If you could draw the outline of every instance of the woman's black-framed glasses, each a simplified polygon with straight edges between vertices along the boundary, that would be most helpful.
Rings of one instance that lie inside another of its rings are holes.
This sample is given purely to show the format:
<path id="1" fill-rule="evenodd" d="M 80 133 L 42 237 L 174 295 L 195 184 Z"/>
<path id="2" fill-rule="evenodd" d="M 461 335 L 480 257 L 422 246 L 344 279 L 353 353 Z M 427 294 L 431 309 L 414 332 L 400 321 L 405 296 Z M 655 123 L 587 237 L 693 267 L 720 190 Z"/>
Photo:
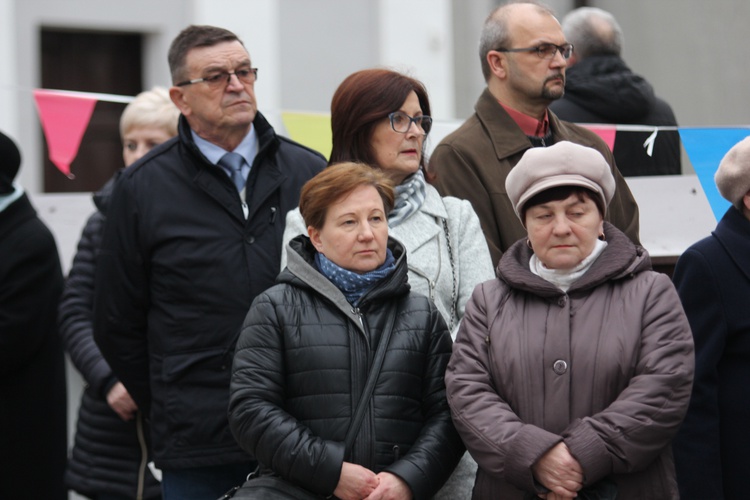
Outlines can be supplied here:
<path id="1" fill-rule="evenodd" d="M 177 86 L 185 86 L 203 82 L 207 83 L 209 87 L 216 88 L 222 85 L 226 85 L 230 80 L 232 75 L 235 75 L 242 84 L 252 84 L 257 80 L 258 68 L 246 67 L 248 68 L 239 68 L 231 72 L 223 71 L 211 74 L 205 77 L 185 81 L 174 84 Z"/>
<path id="2" fill-rule="evenodd" d="M 427 115 L 420 115 L 412 117 L 401 111 L 397 111 L 389 114 L 388 117 L 393 130 L 398 133 L 407 133 L 413 123 L 426 135 L 430 132 L 432 124 L 432 118 Z"/>
<path id="3" fill-rule="evenodd" d="M 567 60 L 571 57 L 574 48 L 572 44 L 567 43 L 562 45 L 558 45 L 550 43 L 543 43 L 534 47 L 509 49 L 499 48 L 494 50 L 498 52 L 534 52 L 542 59 L 550 59 L 554 57 L 558 51 L 559 51 L 563 58 Z"/>

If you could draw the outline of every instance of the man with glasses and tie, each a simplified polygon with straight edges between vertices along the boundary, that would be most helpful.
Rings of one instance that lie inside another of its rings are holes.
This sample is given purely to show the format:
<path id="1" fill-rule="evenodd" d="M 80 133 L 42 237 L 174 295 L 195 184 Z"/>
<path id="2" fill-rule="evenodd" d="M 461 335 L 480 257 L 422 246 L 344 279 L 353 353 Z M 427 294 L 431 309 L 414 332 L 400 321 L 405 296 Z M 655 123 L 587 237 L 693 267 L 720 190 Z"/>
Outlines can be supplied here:
<path id="1" fill-rule="evenodd" d="M 612 168 L 616 181 L 616 193 L 607 211 L 607 219 L 637 243 L 639 230 L 638 207 L 628 187 L 616 167 L 611 151 L 596 134 L 584 128 L 559 120 L 547 107 L 564 95 L 566 62 L 575 48 L 566 40 L 559 23 L 549 8 L 533 2 L 515 2 L 500 6 L 487 17 L 481 33 L 479 48 L 482 70 L 488 86 L 475 104 L 475 113 L 436 147 L 430 160 L 429 169 L 434 178 L 433 182 L 443 196 L 453 196 L 471 201 L 480 220 L 495 266 L 506 249 L 526 234 L 505 191 L 505 178 L 527 150 L 533 147 L 545 147 L 564 140 L 595 148 L 603 154 Z"/>
<path id="2" fill-rule="evenodd" d="M 97 267 L 95 321 L 95 339 L 110 366 L 148 418 L 151 445 L 156 466 L 162 470 L 163 498 L 184 500 L 217 498 L 244 479 L 254 468 L 254 460 L 238 447 L 229 429 L 227 415 L 232 358 L 240 327 L 254 297 L 272 285 L 278 273 L 286 212 L 297 206 L 302 185 L 327 165 L 323 156 L 276 134 L 257 108 L 254 86 L 258 74 L 243 43 L 232 32 L 212 26 L 188 26 L 173 40 L 168 57 L 173 85 L 169 95 L 181 112 L 177 137 L 157 147 L 123 173 L 114 189 Z"/>

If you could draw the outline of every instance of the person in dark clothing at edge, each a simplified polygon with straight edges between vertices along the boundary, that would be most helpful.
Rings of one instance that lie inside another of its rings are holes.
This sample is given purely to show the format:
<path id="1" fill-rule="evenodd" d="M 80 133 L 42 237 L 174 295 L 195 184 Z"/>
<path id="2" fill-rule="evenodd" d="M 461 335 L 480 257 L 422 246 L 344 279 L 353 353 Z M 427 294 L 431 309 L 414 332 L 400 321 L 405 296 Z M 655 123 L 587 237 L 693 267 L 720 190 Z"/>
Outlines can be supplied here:
<path id="1" fill-rule="evenodd" d="M 564 120 L 581 123 L 630 124 L 665 126 L 678 126 L 673 110 L 668 103 L 655 95 L 652 85 L 643 77 L 633 72 L 621 57 L 624 38 L 622 30 L 615 18 L 608 12 L 598 8 L 582 7 L 567 14 L 562 20 L 562 28 L 567 40 L 575 47 L 569 61 L 564 96 L 550 105 L 550 109 Z M 657 132 L 655 138 L 651 138 L 652 131 L 631 131 L 623 130 L 617 132 L 613 153 L 619 170 L 625 176 L 664 175 L 681 175 L 681 151 L 679 133 L 675 130 Z"/>
<path id="2" fill-rule="evenodd" d="M 719 192 L 731 204 L 710 235 L 691 245 L 678 259 L 673 279 L 690 324 L 695 344 L 695 376 L 690 403 L 686 417 L 673 443 L 677 479 L 681 500 L 699 500 L 714 499 L 731 500 L 747 498 L 747 474 L 750 469 L 750 429 L 748 422 L 750 406 L 750 312 L 747 306 L 750 293 L 750 136 L 731 147 L 720 163 L 713 179 Z"/>
<path id="3" fill-rule="evenodd" d="M 162 495 L 167 500 L 215 499 L 243 480 L 256 466 L 254 459 L 239 447 L 229 429 L 227 414 L 231 363 L 240 327 L 254 297 L 272 285 L 278 274 L 285 213 L 297 206 L 302 185 L 327 165 L 322 155 L 278 135 L 257 108 L 254 90 L 258 69 L 252 66 L 249 53 L 234 32 L 211 26 L 188 26 L 173 40 L 168 57 L 173 84 L 169 95 L 181 112 L 177 137 L 163 143 L 122 173 L 114 187 L 97 264 L 94 337 L 103 355 L 148 420 L 155 465 L 162 470 Z"/>
<path id="4" fill-rule="evenodd" d="M 14 140 L 0 131 L 0 499 L 27 499 L 64 500 L 68 497 L 63 482 L 67 449 L 67 402 L 64 352 L 57 331 L 56 312 L 63 285 L 63 276 L 54 235 L 39 217 L 22 185 L 15 181 L 21 164 L 21 154 Z"/>

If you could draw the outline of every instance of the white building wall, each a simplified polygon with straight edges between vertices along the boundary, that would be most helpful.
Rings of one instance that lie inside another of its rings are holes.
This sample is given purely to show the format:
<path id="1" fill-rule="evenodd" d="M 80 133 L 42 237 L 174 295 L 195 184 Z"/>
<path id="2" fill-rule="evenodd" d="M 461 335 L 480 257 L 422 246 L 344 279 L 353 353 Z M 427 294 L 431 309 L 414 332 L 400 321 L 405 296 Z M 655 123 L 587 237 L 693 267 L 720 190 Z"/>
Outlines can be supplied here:
<path id="1" fill-rule="evenodd" d="M 746 40 L 747 24 L 750 17 L 750 3 L 745 0 L 720 0 L 709 2 L 698 0 L 623 1 L 603 0 L 591 3 L 613 13 L 620 23 L 625 35 L 624 57 L 633 70 L 645 76 L 660 96 L 671 104 L 680 124 L 688 126 L 715 125 L 740 125 L 750 123 L 750 101 L 748 97 L 747 82 L 750 78 L 750 70 Z"/>
<path id="2" fill-rule="evenodd" d="M 0 74 L 0 114 L 0 129 L 7 135 L 15 138 L 18 134 L 18 114 L 16 92 L 17 81 L 16 80 L 17 70 L 15 16 L 15 3 L 11 0 L 0 0 L 0 67 L 5 68 Z"/>
<path id="3" fill-rule="evenodd" d="M 431 112 L 434 117 L 448 117 L 453 115 L 455 90 L 453 78 L 453 38 L 451 16 L 452 0 L 415 0 L 408 2 L 401 0 L 380 0 L 379 31 L 380 64 L 402 72 L 424 82 L 431 82 L 427 87 L 430 98 Z"/>
<path id="4" fill-rule="evenodd" d="M 253 66 L 259 67 L 259 76 L 255 86 L 260 111 L 268 110 L 273 126 L 279 125 L 277 114 L 273 111 L 281 108 L 281 88 L 279 84 L 282 76 L 280 37 L 280 2 L 276 0 L 254 0 L 250 3 L 246 0 L 193 0 L 193 10 L 190 14 L 190 22 L 194 24 L 205 24 L 223 27 L 235 33 L 242 40 L 249 52 Z"/>

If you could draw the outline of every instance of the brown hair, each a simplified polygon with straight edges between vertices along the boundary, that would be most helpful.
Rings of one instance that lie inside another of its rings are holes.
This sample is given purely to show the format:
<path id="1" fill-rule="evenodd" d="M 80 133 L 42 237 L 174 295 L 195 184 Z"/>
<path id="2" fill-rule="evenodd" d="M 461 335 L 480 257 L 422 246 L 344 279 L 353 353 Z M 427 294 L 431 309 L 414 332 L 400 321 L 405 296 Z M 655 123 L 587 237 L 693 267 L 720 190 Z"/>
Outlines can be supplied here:
<path id="1" fill-rule="evenodd" d="M 372 136 L 375 126 L 392 112 L 399 110 L 412 90 L 416 93 L 423 115 L 431 115 L 429 100 L 425 86 L 418 80 L 388 69 L 367 69 L 350 74 L 339 86 L 333 96 L 331 105 L 332 150 L 329 164 L 347 161 L 361 162 L 377 166 L 371 143 Z M 421 157 L 421 166 L 424 167 L 424 145 Z"/>
<path id="2" fill-rule="evenodd" d="M 242 41 L 233 32 L 219 27 L 203 25 L 191 25 L 182 30 L 172 42 L 168 54 L 168 61 L 173 85 L 186 78 L 186 73 L 185 63 L 188 52 L 193 49 L 199 47 L 210 47 L 225 42 L 239 41 L 242 45 Z"/>
<path id="3" fill-rule="evenodd" d="M 307 227 L 311 226 L 319 230 L 324 226 L 328 208 L 334 203 L 361 186 L 373 186 L 377 191 L 383 201 L 385 216 L 393 209 L 395 195 L 392 181 L 379 170 L 362 163 L 344 162 L 329 166 L 306 183 L 301 190 L 299 209 Z"/>
<path id="4" fill-rule="evenodd" d="M 533 196 L 522 206 L 519 214 L 521 221 L 525 224 L 526 212 L 532 207 L 553 201 L 560 201 L 565 200 L 572 195 L 576 196 L 581 203 L 588 199 L 592 200 L 595 204 L 599 212 L 600 216 L 604 217 L 605 211 L 603 199 L 593 191 L 584 187 L 571 185 L 559 186 L 544 190 Z"/>

